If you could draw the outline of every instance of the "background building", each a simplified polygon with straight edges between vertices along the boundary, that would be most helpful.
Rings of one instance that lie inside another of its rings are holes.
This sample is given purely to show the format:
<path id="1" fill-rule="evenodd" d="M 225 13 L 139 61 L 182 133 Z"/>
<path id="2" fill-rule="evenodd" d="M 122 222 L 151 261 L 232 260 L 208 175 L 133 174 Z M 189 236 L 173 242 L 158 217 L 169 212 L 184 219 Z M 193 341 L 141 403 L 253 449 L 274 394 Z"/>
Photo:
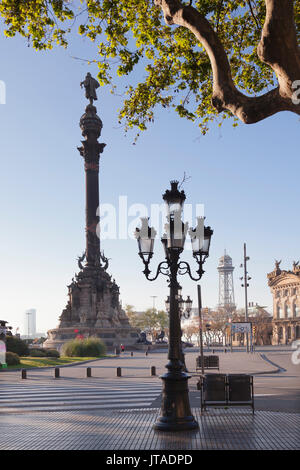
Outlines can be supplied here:
<path id="1" fill-rule="evenodd" d="M 25 311 L 24 318 L 23 335 L 21 335 L 22 340 L 23 339 L 34 339 L 43 337 L 47 337 L 45 333 L 37 332 L 36 327 L 36 309 L 32 308 Z"/>
<path id="2" fill-rule="evenodd" d="M 27 338 L 34 338 L 36 335 L 36 309 L 32 308 L 27 310 L 26 309 L 24 316 L 24 327 L 23 332 L 24 330 L 24 334 L 23 336 Z"/>
<path id="3" fill-rule="evenodd" d="M 293 269 L 288 271 L 282 270 L 280 268 L 281 261 L 276 261 L 274 270 L 268 274 L 268 281 L 273 297 L 273 344 L 287 344 L 297 339 L 300 339 L 300 269 L 299 262 L 293 262 Z"/>

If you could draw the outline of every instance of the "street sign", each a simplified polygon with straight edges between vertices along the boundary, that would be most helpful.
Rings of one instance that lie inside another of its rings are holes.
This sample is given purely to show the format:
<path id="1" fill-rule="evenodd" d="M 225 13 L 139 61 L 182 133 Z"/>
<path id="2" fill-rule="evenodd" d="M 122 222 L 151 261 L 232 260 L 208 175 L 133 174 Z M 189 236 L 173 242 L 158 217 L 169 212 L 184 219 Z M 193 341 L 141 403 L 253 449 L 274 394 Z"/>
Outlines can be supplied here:
<path id="1" fill-rule="evenodd" d="M 250 333 L 251 331 L 251 323 L 249 322 L 232 322 L 231 325 L 231 332 L 232 334 L 241 333 Z"/>

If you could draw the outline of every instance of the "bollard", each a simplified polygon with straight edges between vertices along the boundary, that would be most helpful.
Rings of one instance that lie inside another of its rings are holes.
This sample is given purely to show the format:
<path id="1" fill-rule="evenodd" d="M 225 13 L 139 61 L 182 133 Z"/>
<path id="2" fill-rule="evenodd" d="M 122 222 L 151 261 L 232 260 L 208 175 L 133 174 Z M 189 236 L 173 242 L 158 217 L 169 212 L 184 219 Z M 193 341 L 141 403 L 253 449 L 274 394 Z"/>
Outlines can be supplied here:
<path id="1" fill-rule="evenodd" d="M 120 349 L 121 348 L 117 347 L 115 349 L 115 355 L 120 355 Z"/>
<path id="2" fill-rule="evenodd" d="M 228 350 L 224 349 L 224 353 L 228 352 L 226 351 Z"/>
<path id="3" fill-rule="evenodd" d="M 60 371 L 58 367 L 55 367 L 55 378 L 59 378 L 60 376 Z"/>
<path id="4" fill-rule="evenodd" d="M 133 356 L 133 352 L 131 352 L 131 358 Z"/>
<path id="5" fill-rule="evenodd" d="M 151 376 L 156 376 L 156 368 L 157 367 L 153 366 L 151 368 Z"/>
<path id="6" fill-rule="evenodd" d="M 87 377 L 91 377 L 91 367 L 87 367 Z"/>
<path id="7" fill-rule="evenodd" d="M 117 370 L 117 377 L 121 377 L 121 367 L 118 367 Z"/>
<path id="8" fill-rule="evenodd" d="M 215 351 L 214 352 L 214 348 L 212 351 L 213 355 Z"/>
<path id="9" fill-rule="evenodd" d="M 148 351 L 147 352 L 146 350 L 145 355 L 148 356 Z"/>
<path id="10" fill-rule="evenodd" d="M 27 373 L 25 369 L 21 369 L 21 377 L 22 379 L 26 379 L 27 377 Z"/>

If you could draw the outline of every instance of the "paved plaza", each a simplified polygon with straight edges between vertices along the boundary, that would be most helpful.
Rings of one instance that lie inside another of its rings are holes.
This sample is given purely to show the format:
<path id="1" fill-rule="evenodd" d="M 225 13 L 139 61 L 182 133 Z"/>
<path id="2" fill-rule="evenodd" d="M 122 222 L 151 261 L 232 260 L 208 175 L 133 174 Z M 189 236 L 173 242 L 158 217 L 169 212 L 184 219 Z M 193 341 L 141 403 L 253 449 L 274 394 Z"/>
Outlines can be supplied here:
<path id="1" fill-rule="evenodd" d="M 161 380 L 158 376 L 165 371 L 166 352 L 155 352 L 148 354 L 136 352 L 132 358 L 129 351 L 120 357 L 103 359 L 84 364 L 60 368 L 60 379 L 55 379 L 53 368 L 28 370 L 26 380 L 21 378 L 20 371 L 0 372 L 0 450 L 11 450 L 81 449 L 90 450 L 158 450 L 245 449 L 300 449 L 300 440 L 299 367 L 291 363 L 291 350 L 270 348 L 250 354 L 240 351 L 230 353 L 218 352 L 220 359 L 220 371 L 211 372 L 244 372 L 254 374 L 255 415 L 250 408 L 209 408 L 200 416 L 200 395 L 196 385 L 200 375 L 195 368 L 196 351 L 186 351 L 186 362 L 192 377 L 189 382 L 190 400 L 194 415 L 199 424 L 199 431 L 164 433 L 154 431 L 152 427 L 159 414 L 161 399 Z M 86 366 L 92 367 L 92 378 L 86 378 Z M 150 366 L 156 366 L 156 376 L 150 377 Z M 116 377 L 116 369 L 122 366 L 122 377 Z"/>
<path id="2" fill-rule="evenodd" d="M 152 426 L 158 416 L 159 410 L 146 408 L 137 410 L 127 409 L 116 411 L 95 411 L 91 413 L 81 412 L 61 412 L 10 415 L 1 418 L 1 428 L 0 449 L 13 450 L 146 450 L 248 450 L 299 449 L 300 435 L 300 414 L 257 411 L 253 417 L 251 410 L 246 409 L 222 410 L 209 410 L 200 417 L 199 408 L 193 409 L 193 413 L 199 424 L 199 430 L 187 432 L 171 432 L 163 433 L 153 430 Z"/>

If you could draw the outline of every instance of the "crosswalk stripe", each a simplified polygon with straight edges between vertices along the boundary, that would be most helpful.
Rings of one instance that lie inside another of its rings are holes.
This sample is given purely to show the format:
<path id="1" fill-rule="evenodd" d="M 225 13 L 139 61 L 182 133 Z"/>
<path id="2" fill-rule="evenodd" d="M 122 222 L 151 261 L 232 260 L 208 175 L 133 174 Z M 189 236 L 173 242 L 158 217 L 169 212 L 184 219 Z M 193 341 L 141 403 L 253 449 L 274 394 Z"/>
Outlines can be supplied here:
<path id="1" fill-rule="evenodd" d="M 91 399 L 86 400 L 86 402 L 95 404 L 100 402 L 103 403 L 107 402 L 112 403 L 128 402 L 128 398 L 123 398 L 111 399 L 108 398 L 99 400 Z M 135 398 L 135 403 L 137 403 L 148 398 L 148 400 L 155 398 L 155 394 L 151 396 L 141 397 Z M 10 402 L 11 402 L 13 406 L 17 408 L 20 407 L 29 407 L 32 405 L 28 404 L 21 403 L 16 405 L 12 399 L 11 401 L 7 401 Z M 36 405 L 41 404 L 48 403 L 48 400 L 36 400 L 31 402 Z M 68 402 L 66 401 L 58 400 L 52 405 L 55 406 L 62 405 Z M 71 399 L 67 401 L 71 401 L 73 405 L 77 404 L 81 404 L 83 400 L 77 400 Z M 7 406 L 7 402 L 6 403 Z"/>
<path id="2" fill-rule="evenodd" d="M 135 385 L 133 384 L 123 384 L 117 385 L 114 383 L 108 383 L 104 385 L 88 384 L 82 385 L 84 386 L 72 385 L 67 386 L 63 385 L 60 386 L 49 384 L 42 386 L 38 384 L 30 385 L 21 384 L 18 386 L 13 385 L 13 386 L 6 384 L 0 384 L 0 394 L 5 392 L 7 389 L 19 391 L 17 390 L 26 390 L 49 389 L 53 390 L 66 389 L 79 390 L 83 388 L 87 390 L 96 389 L 106 389 L 111 387 L 115 389 L 122 389 L 126 388 L 131 389 L 148 389 L 150 385 L 151 385 L 151 388 L 161 388 L 161 384 L 157 383 L 155 384 L 144 385 L 140 384 Z"/>
<path id="3" fill-rule="evenodd" d="M 88 384 L 84 387 L 80 387 L 71 385 L 63 386 L 53 386 L 49 383 L 44 385 L 20 384 L 1 384 L 0 395 L 0 412 L 41 411 L 51 411 L 108 408 L 120 408 L 129 407 L 133 408 L 149 406 L 161 393 L 161 384 L 151 382 L 142 384 L 134 383 L 129 383 L 118 384 L 110 381 L 97 386 Z"/>
<path id="4" fill-rule="evenodd" d="M 101 399 L 105 400 L 106 398 L 110 399 L 115 396 L 120 398 L 117 398 L 121 400 L 132 398 L 137 398 L 141 396 L 140 394 L 122 394 L 121 398 L 120 395 L 115 393 L 105 393 L 107 394 L 90 395 L 86 395 L 79 397 L 77 394 L 71 398 L 69 394 L 63 395 L 55 395 L 55 397 L 48 395 L 39 395 L 32 397 L 27 397 L 11 398 L 13 397 L 2 399 L 0 401 L 0 405 L 3 403 L 11 402 L 15 403 L 20 402 L 24 402 L 49 401 L 59 400 L 58 399 L 69 401 L 73 401 L 77 398 L 82 398 L 93 399 Z M 158 394 L 149 392 L 149 393 L 141 395 L 145 398 L 148 397 L 153 398 Z"/>
<path id="5" fill-rule="evenodd" d="M 57 411 L 74 411 L 72 410 L 79 411 L 89 410 L 106 409 L 124 409 L 124 404 L 108 404 L 86 405 L 81 404 L 79 408 L 78 405 L 74 406 L 65 406 L 41 407 L 21 408 L 10 407 L 8 408 L 0 408 L 0 413 L 6 413 L 10 412 L 11 413 L 23 411 L 25 412 L 42 411 L 46 412 Z M 151 402 L 141 402 L 136 405 L 132 404 L 132 406 L 126 404 L 126 409 L 131 408 L 136 409 L 148 407 L 151 405 Z"/>
<path id="6" fill-rule="evenodd" d="M 138 390 L 134 389 L 132 391 L 124 390 L 107 390 L 103 391 L 95 390 L 89 392 L 85 391 L 60 391 L 54 392 L 50 390 L 46 391 L 40 391 L 38 392 L 34 391 L 26 392 L 26 396 L 31 396 L 33 397 L 39 395 L 47 396 L 51 396 L 70 395 L 70 394 L 78 396 L 82 396 L 94 394 L 109 395 L 113 394 L 129 395 L 134 392 L 142 392 Z M 13 393 L 13 396 L 17 399 L 24 396 L 24 392 Z M 12 392 L 0 395 L 0 403 L 7 395 L 11 396 Z M 151 389 L 151 392 L 160 392 L 160 389 Z M 143 391 L 144 394 L 148 391 Z"/>
<path id="7" fill-rule="evenodd" d="M 131 387 L 133 388 L 111 388 L 107 387 L 88 389 L 63 388 L 59 388 L 54 389 L 50 387 L 47 388 L 32 388 L 24 390 L 12 389 L 9 388 L 4 391 L 0 391 L 0 397 L 6 395 L 9 393 L 14 393 L 14 395 L 21 395 L 24 393 L 32 394 L 49 392 L 50 393 L 83 393 L 104 392 L 108 390 L 119 391 L 119 392 L 130 393 L 131 390 L 143 392 L 149 390 L 149 388 Z M 161 390 L 161 387 L 151 387 L 150 391 L 151 390 Z"/>

